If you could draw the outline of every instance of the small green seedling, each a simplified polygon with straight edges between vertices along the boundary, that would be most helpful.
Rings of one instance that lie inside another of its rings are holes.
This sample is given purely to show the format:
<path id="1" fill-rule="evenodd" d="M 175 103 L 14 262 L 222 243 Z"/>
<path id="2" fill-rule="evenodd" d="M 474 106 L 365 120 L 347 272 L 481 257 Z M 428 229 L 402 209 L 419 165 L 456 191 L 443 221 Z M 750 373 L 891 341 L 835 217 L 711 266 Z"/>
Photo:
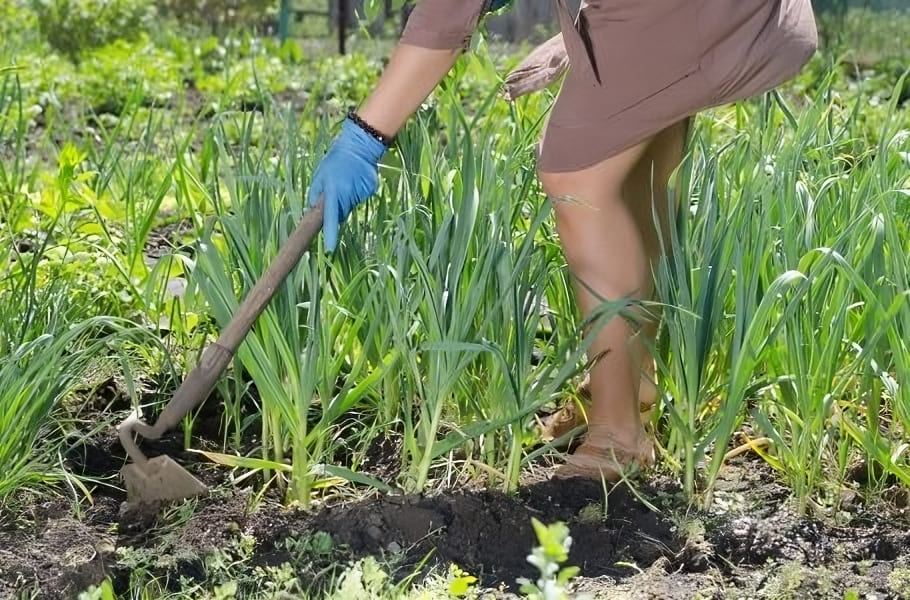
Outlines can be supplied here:
<path id="1" fill-rule="evenodd" d="M 579 573 L 580 569 L 576 566 L 560 567 L 567 559 L 572 541 L 569 530 L 565 523 L 559 522 L 547 525 L 532 517 L 532 522 L 539 544 L 526 559 L 540 571 L 540 576 L 535 583 L 521 577 L 517 581 L 521 584 L 520 591 L 530 600 L 566 600 L 570 598 L 566 588 L 569 581 Z"/>

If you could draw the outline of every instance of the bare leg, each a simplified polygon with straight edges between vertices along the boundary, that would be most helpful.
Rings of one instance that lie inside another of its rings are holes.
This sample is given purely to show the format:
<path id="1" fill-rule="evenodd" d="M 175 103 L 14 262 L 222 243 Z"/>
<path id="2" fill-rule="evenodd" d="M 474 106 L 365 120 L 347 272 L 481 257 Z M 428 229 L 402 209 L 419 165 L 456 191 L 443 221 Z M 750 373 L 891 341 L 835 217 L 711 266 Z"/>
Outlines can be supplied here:
<path id="1" fill-rule="evenodd" d="M 623 187 L 623 197 L 634 217 L 641 233 L 651 273 L 656 272 L 663 249 L 670 250 L 669 229 L 680 199 L 680 191 L 676 190 L 673 207 L 668 206 L 669 179 L 683 158 L 690 122 L 688 118 L 660 132 L 653 138 L 646 151 L 627 178 Z M 641 407 L 652 407 L 657 399 L 655 364 L 642 341 L 639 348 L 643 359 L 638 400 Z M 643 320 L 640 335 L 651 344 L 655 341 L 660 315 L 656 307 L 648 307 L 649 318 Z M 658 300 L 654 294 L 653 280 L 649 277 L 650 288 L 644 299 Z M 659 232 L 654 223 L 655 215 L 660 227 Z"/>
<path id="2" fill-rule="evenodd" d="M 586 317 L 605 299 L 649 299 L 653 296 L 652 261 L 659 256 L 660 248 L 652 220 L 652 176 L 664 182 L 654 190 L 655 206 L 666 214 L 666 178 L 679 161 L 683 144 L 673 142 L 677 138 L 684 143 L 685 127 L 675 126 L 624 152 L 587 169 L 571 173 L 540 173 L 544 189 L 553 198 L 559 233 L 570 269 L 576 282 L 575 288 L 580 309 Z M 624 318 L 614 318 L 597 333 L 590 350 L 591 357 L 599 357 L 591 369 L 589 383 L 592 405 L 588 413 L 588 433 L 586 441 L 570 461 L 570 465 L 613 479 L 618 475 L 616 463 L 605 452 L 615 452 L 619 466 L 631 461 L 650 462 L 652 449 L 640 421 L 639 394 L 647 352 L 640 336 L 652 336 L 656 329 L 656 322 L 633 336 L 634 330 Z"/>

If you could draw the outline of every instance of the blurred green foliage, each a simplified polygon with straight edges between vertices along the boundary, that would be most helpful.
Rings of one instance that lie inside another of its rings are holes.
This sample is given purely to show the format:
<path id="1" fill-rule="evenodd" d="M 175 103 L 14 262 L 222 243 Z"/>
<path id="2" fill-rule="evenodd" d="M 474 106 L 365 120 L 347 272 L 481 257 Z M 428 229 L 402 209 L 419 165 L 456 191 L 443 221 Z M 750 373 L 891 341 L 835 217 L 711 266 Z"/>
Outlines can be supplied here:
<path id="1" fill-rule="evenodd" d="M 155 7 L 147 0 L 31 0 L 31 6 L 37 19 L 38 29 L 46 41 L 53 49 L 77 62 L 85 52 L 108 44 L 117 40 L 133 40 L 150 29 L 155 17 Z"/>
<path id="2" fill-rule="evenodd" d="M 278 0 L 155 0 L 155 5 L 162 16 L 175 19 L 180 24 L 186 26 L 200 26 L 207 27 L 211 33 L 217 33 L 238 28 L 250 28 L 263 23 L 267 18 L 273 18 L 277 12 Z"/>

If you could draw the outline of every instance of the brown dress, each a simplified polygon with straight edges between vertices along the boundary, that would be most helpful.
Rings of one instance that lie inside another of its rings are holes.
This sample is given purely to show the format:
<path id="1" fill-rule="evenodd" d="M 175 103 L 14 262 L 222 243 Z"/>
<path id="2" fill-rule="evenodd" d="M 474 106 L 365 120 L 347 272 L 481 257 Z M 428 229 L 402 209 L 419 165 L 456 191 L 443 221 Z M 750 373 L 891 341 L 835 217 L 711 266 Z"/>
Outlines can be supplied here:
<path id="1" fill-rule="evenodd" d="M 810 0 L 586 0 L 574 20 L 563 0 L 555 0 L 569 66 L 558 97 L 549 116 L 540 149 L 537 167 L 546 173 L 581 170 L 633 146 L 673 124 L 704 109 L 745 99 L 772 89 L 798 74 L 817 48 L 817 31 Z M 418 0 L 400 40 L 406 44 L 435 49 L 464 48 L 478 25 L 487 0 Z"/>

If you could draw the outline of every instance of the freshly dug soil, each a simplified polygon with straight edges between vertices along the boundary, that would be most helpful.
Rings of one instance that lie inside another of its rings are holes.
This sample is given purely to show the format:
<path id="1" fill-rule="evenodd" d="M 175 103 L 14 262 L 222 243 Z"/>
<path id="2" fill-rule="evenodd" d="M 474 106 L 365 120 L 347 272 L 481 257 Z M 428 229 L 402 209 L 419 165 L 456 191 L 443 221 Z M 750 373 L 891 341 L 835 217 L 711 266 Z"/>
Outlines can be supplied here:
<path id="1" fill-rule="evenodd" d="M 252 490 L 230 486 L 225 470 L 201 463 L 197 454 L 181 452 L 175 435 L 148 447 L 150 456 L 167 451 L 214 489 L 211 495 L 183 505 L 127 506 L 122 492 L 112 485 L 95 488 L 94 504 L 75 514 L 70 500 L 19 502 L 20 510 L 0 517 L 0 599 L 28 591 L 46 599 L 75 598 L 79 592 L 109 576 L 118 594 L 127 591 L 131 575 L 139 568 L 156 575 L 176 591 L 183 581 L 204 581 L 207 556 L 237 548 L 241 536 L 250 542 L 243 557 L 249 569 L 290 563 L 305 587 L 318 592 L 333 571 L 353 559 L 373 554 L 393 564 L 395 577 L 404 577 L 419 569 L 453 562 L 479 578 L 491 598 L 516 597 L 518 577 L 535 579 L 537 574 L 525 558 L 536 544 L 531 517 L 546 523 L 564 521 L 571 528 L 572 544 L 568 563 L 582 569 L 573 586 L 598 598 L 656 599 L 725 598 L 842 598 L 852 589 L 859 598 L 897 599 L 910 596 L 910 517 L 905 490 L 897 489 L 873 506 L 863 506 L 857 497 L 845 505 L 836 523 L 797 516 L 787 491 L 760 460 L 744 455 L 725 468 L 717 489 L 715 509 L 708 513 L 687 507 L 676 482 L 656 474 L 633 491 L 624 485 L 611 489 L 606 497 L 599 482 L 550 479 L 546 466 L 534 467 L 516 495 L 474 487 L 440 490 L 428 495 L 382 495 L 370 492 L 355 500 L 328 499 L 310 511 L 286 509 L 271 495 L 254 504 Z M 123 463 L 124 456 L 113 432 L 68 457 L 71 469 L 98 477 L 113 477 Z M 381 443 L 371 461 L 374 475 L 388 474 L 398 445 Z M 319 532 L 330 534 L 331 549 L 317 552 L 303 542 Z"/>

